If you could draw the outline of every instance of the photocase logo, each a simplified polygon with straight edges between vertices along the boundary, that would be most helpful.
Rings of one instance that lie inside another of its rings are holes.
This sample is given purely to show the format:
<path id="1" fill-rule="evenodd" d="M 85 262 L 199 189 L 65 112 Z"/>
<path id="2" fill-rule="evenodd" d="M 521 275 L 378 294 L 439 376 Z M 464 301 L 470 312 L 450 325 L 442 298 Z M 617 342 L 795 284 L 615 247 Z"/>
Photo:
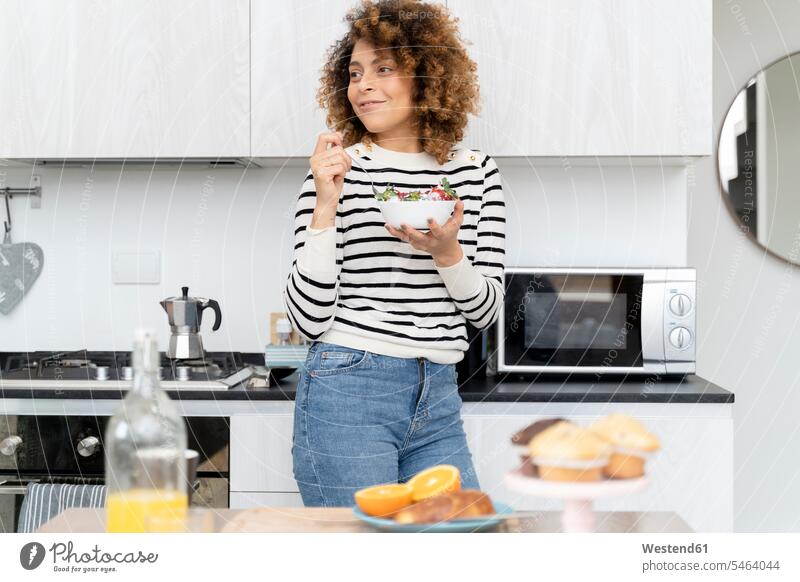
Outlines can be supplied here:
<path id="1" fill-rule="evenodd" d="M 33 570 L 40 566 L 45 557 L 45 549 L 43 545 L 37 542 L 30 542 L 23 546 L 20 552 L 20 562 L 23 568 L 27 570 Z"/>
<path id="2" fill-rule="evenodd" d="M 132 551 L 125 551 L 109 552 L 105 551 L 97 544 L 88 549 L 76 548 L 71 540 L 66 542 L 55 542 L 46 550 L 42 544 L 35 542 L 25 544 L 20 551 L 20 563 L 25 570 L 33 570 L 41 566 L 47 554 L 51 557 L 54 572 L 106 573 L 117 572 L 120 566 L 128 567 L 134 564 L 152 564 L 158 561 L 159 554 L 154 552 Z"/>

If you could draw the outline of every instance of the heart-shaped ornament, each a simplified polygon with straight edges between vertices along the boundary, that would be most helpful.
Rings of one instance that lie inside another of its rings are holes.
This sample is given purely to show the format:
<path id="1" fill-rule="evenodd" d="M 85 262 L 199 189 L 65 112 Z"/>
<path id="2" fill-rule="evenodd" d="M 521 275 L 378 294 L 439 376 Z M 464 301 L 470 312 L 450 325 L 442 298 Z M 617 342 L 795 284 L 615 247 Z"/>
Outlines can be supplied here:
<path id="1" fill-rule="evenodd" d="M 0 313 L 7 315 L 20 303 L 24 296 L 38 278 L 43 268 L 43 251 L 36 243 L 19 243 L 11 244 L 5 243 L 0 245 Z"/>

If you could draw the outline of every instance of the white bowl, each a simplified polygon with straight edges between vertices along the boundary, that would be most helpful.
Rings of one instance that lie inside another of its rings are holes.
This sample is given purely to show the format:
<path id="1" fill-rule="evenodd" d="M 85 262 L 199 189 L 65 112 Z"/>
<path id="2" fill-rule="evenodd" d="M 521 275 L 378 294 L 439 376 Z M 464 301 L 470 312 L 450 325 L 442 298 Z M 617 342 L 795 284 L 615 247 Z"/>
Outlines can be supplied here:
<path id="1" fill-rule="evenodd" d="M 456 201 L 452 200 L 442 201 L 422 200 L 418 201 L 379 201 L 378 206 L 387 224 L 400 229 L 402 223 L 419 230 L 429 230 L 427 219 L 432 218 L 441 226 L 447 221 L 453 211 Z"/>

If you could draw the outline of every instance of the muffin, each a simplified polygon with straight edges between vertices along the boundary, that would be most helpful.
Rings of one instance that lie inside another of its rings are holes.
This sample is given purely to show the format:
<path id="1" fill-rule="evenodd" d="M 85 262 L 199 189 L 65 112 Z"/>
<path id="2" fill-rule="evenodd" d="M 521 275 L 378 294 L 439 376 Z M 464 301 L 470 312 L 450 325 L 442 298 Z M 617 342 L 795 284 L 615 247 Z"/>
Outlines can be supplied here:
<path id="1" fill-rule="evenodd" d="M 597 481 L 603 479 L 603 469 L 608 464 L 613 448 L 611 444 L 595 433 L 566 421 L 561 421 L 544 430 L 529 442 L 529 452 L 532 461 L 537 467 L 540 479 L 555 481 Z"/>
<path id="2" fill-rule="evenodd" d="M 619 413 L 613 413 L 591 424 L 588 429 L 610 442 L 613 448 L 609 463 L 603 472 L 607 477 L 619 479 L 636 478 L 644 475 L 645 462 L 652 453 L 661 447 L 658 438 L 647 430 L 639 421 L 627 415 Z"/>
<path id="3" fill-rule="evenodd" d="M 553 425 L 566 419 L 560 418 L 550 418 L 537 421 L 531 424 L 512 435 L 511 442 L 519 453 L 521 461 L 520 472 L 525 475 L 533 477 L 538 477 L 538 472 L 536 467 L 531 461 L 528 446 L 531 440 L 541 432 Z"/>

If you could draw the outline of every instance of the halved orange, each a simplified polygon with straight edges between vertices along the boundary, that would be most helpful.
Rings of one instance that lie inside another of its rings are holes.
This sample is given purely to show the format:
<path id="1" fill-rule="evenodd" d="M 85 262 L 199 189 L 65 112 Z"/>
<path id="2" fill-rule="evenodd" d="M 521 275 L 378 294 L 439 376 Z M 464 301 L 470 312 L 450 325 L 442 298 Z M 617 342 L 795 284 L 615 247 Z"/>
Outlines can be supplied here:
<path id="1" fill-rule="evenodd" d="M 384 484 L 358 490 L 354 495 L 357 506 L 365 513 L 372 516 L 389 517 L 401 509 L 412 503 L 412 488 L 407 484 Z"/>
<path id="2" fill-rule="evenodd" d="M 452 465 L 437 465 L 422 471 L 410 479 L 407 483 L 412 489 L 412 497 L 413 501 L 420 501 L 438 495 L 457 491 L 461 489 L 461 485 L 460 472 L 458 468 Z"/>

